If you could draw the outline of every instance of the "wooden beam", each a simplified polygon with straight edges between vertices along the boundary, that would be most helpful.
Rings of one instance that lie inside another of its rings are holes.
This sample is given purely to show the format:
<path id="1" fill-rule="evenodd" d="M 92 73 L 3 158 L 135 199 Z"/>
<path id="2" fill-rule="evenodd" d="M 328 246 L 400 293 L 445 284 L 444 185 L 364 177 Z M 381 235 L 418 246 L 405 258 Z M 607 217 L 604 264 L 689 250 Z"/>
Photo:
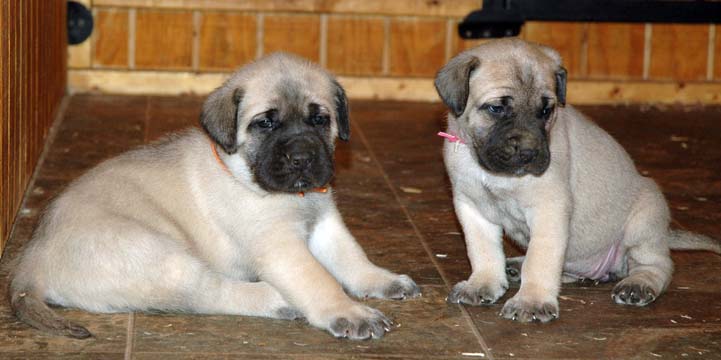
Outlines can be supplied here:
<path id="1" fill-rule="evenodd" d="M 570 80 L 568 92 L 569 103 L 576 104 L 662 103 L 699 104 L 721 104 L 721 82 L 694 82 L 686 83 L 674 82 Z M 228 77 L 230 73 L 211 73 L 103 70 L 69 70 L 69 87 L 72 92 L 78 93 L 93 92 L 127 94 L 161 94 L 165 95 L 188 94 L 206 94 L 216 88 Z M 351 98 L 360 99 L 423 101 L 433 102 L 439 100 L 431 78 L 409 78 L 387 77 L 380 78 L 360 77 L 346 77 L 340 76 L 339 80 Z"/>

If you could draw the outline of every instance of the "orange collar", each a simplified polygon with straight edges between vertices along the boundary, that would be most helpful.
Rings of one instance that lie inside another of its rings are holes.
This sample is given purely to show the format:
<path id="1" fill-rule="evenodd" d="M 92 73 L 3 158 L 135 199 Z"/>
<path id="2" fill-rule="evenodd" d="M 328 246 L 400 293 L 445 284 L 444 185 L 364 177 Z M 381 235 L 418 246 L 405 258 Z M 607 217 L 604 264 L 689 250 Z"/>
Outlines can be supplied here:
<path id="1" fill-rule="evenodd" d="M 226 164 L 222 161 L 217 151 L 216 144 L 211 141 L 210 143 L 212 151 L 213 154 L 215 158 L 220 165 L 223 170 L 230 175 L 231 173 L 229 169 Z"/>
<path id="2" fill-rule="evenodd" d="M 222 161 L 217 151 L 217 149 L 215 143 L 211 141 L 211 149 L 216 160 L 220 165 L 221 167 L 227 174 L 232 175 L 229 169 L 226 164 Z M 324 193 L 328 192 L 328 187 L 326 186 L 321 186 L 323 187 L 319 187 L 312 189 L 313 192 Z M 303 197 L 305 196 L 305 192 L 301 191 L 297 192 L 298 196 Z"/>

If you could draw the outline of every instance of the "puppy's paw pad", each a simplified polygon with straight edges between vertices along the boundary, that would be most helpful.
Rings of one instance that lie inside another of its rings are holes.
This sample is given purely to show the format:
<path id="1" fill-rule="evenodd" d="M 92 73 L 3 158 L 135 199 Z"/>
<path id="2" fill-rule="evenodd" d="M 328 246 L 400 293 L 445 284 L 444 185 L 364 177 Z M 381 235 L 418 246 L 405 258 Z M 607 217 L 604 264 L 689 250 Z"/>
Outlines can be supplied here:
<path id="1" fill-rule="evenodd" d="M 332 320 L 328 330 L 334 336 L 338 338 L 346 338 L 354 340 L 381 339 L 386 332 L 390 331 L 393 323 L 384 314 L 372 308 L 368 316 L 340 317 Z"/>
<path id="2" fill-rule="evenodd" d="M 476 287 L 467 281 L 461 281 L 455 285 L 449 294 L 447 300 L 450 303 L 474 305 L 490 305 L 494 303 L 506 292 L 507 288 L 501 285 L 493 286 L 484 286 Z"/>
<path id="3" fill-rule="evenodd" d="M 291 307 L 283 307 L 277 310 L 276 309 L 275 317 L 279 319 L 288 320 L 295 320 L 304 318 L 304 317 L 303 313 L 296 309 Z"/>
<path id="4" fill-rule="evenodd" d="M 652 288 L 645 284 L 631 281 L 626 281 L 624 280 L 616 285 L 613 289 L 612 294 L 612 298 L 616 304 L 626 305 L 645 306 L 655 301 L 658 296 L 656 292 Z"/>
<path id="5" fill-rule="evenodd" d="M 559 309 L 557 301 L 542 301 L 526 300 L 516 296 L 515 296 L 506 302 L 500 314 L 503 318 L 521 322 L 538 322 L 545 323 L 557 319 L 559 316 Z"/>
<path id="6" fill-rule="evenodd" d="M 419 297 L 421 294 L 420 288 L 416 284 L 409 276 L 405 275 L 400 275 L 397 279 L 390 283 L 387 288 L 384 289 L 382 293 L 383 298 L 402 300 L 409 298 Z"/>

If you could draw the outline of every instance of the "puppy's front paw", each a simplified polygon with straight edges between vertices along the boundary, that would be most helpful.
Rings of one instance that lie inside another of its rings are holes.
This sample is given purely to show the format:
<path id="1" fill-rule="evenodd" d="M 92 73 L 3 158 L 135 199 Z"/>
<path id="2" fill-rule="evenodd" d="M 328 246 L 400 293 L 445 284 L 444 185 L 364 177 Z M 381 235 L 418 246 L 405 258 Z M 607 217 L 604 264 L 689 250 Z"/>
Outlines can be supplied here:
<path id="1" fill-rule="evenodd" d="M 386 288 L 382 290 L 382 297 L 384 298 L 400 300 L 404 300 L 407 298 L 413 298 L 421 295 L 420 288 L 416 284 L 409 276 L 405 275 L 401 275 L 389 284 Z"/>
<path id="2" fill-rule="evenodd" d="M 468 281 L 461 281 L 454 286 L 447 298 L 447 302 L 452 303 L 461 303 L 471 305 L 490 305 L 496 302 L 500 297 L 504 295 L 509 286 L 500 284 L 487 284 L 476 286 Z"/>
<path id="3" fill-rule="evenodd" d="M 509 319 L 521 322 L 540 322 L 545 323 L 559 318 L 559 309 L 558 302 L 555 298 L 543 300 L 534 299 L 517 294 L 507 301 L 501 311 L 500 316 Z"/>
<path id="4" fill-rule="evenodd" d="M 616 284 L 612 291 L 612 298 L 616 304 L 626 305 L 645 306 L 654 301 L 659 296 L 654 289 L 648 285 L 644 283 L 636 281 L 630 278 L 627 278 Z"/>
<path id="5" fill-rule="evenodd" d="M 351 287 L 345 288 L 348 292 L 359 298 L 376 298 L 402 300 L 409 298 L 413 298 L 421 295 L 420 289 L 412 279 L 406 275 L 398 275 L 386 272 L 386 273 L 372 277 L 370 281 L 362 282 L 360 286 Z"/>
<path id="6" fill-rule="evenodd" d="M 379 311 L 375 309 L 361 305 L 356 305 L 353 309 L 346 314 L 340 315 L 332 319 L 327 330 L 336 337 L 341 338 L 348 338 L 354 340 L 378 339 L 391 329 L 392 321 Z"/>

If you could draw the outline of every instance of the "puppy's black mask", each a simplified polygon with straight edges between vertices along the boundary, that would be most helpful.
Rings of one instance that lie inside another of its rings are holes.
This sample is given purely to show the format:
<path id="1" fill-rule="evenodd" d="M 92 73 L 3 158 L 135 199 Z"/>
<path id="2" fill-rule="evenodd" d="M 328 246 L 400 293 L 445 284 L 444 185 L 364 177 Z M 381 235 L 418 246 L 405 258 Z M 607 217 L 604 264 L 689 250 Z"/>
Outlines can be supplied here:
<path id="1" fill-rule="evenodd" d="M 508 99 L 501 99 L 497 103 L 485 104 L 478 110 L 483 112 L 492 120 L 493 124 L 484 135 L 474 135 L 473 146 L 479 164 L 489 172 L 515 176 L 522 176 L 527 174 L 542 175 L 547 169 L 550 164 L 550 153 L 548 137 L 546 126 L 554 110 L 548 103 L 548 99 L 543 99 L 538 106 L 529 105 L 525 106 L 513 106 Z"/>
<path id="2" fill-rule="evenodd" d="M 228 154 L 235 154 L 242 148 L 242 154 L 249 165 L 256 184 L 266 191 L 292 193 L 310 190 L 327 185 L 331 181 L 334 171 L 333 157 L 334 145 L 331 122 L 336 121 L 338 139 L 348 141 L 350 134 L 347 98 L 343 89 L 335 80 L 331 79 L 333 103 L 328 108 L 312 101 L 300 91 L 304 85 L 288 81 L 282 82 L 276 92 L 280 96 L 264 112 L 253 115 L 247 127 L 240 129 L 238 114 L 242 113 L 244 90 L 239 87 L 233 88 L 229 82 L 215 90 L 204 103 L 201 115 L 201 125 L 212 139 Z M 237 131 L 245 131 L 247 140 L 244 144 L 237 144 Z"/>
<path id="3" fill-rule="evenodd" d="M 330 141 L 330 115 L 317 104 L 310 103 L 305 107 L 289 107 L 282 109 L 272 109 L 254 117 L 247 130 L 258 140 L 258 146 L 249 160 L 256 183 L 265 190 L 273 192 L 300 192 L 323 186 L 330 182 L 334 172 L 333 155 L 333 145 Z"/>

